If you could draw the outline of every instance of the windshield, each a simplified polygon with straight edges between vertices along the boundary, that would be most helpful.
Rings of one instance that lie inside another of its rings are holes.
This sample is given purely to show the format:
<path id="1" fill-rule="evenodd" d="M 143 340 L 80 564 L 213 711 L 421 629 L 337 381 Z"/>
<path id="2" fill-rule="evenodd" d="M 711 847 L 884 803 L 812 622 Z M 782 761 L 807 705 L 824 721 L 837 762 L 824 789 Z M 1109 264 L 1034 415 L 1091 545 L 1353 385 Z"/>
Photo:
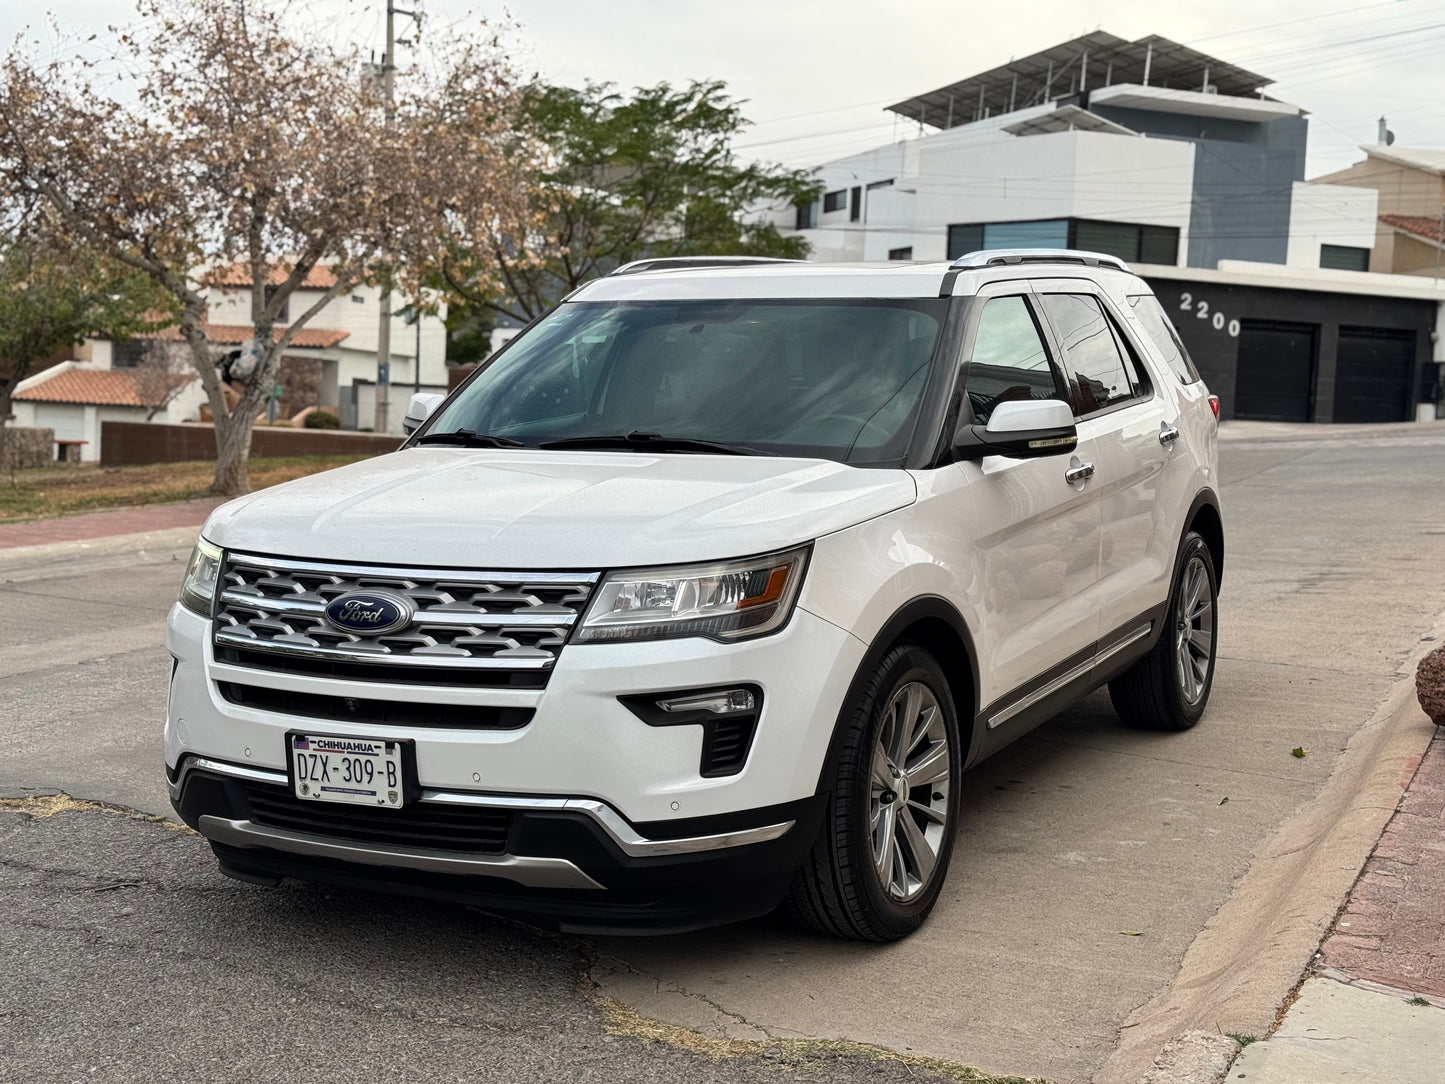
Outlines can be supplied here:
<path id="1" fill-rule="evenodd" d="M 945 299 L 842 301 L 658 301 L 563 304 L 489 363 L 427 429 L 429 435 L 461 430 L 517 440 L 529 446 L 577 438 L 641 436 L 728 444 L 743 452 L 814 457 L 859 464 L 894 464 L 905 454 L 944 316 Z M 660 443 L 660 450 L 687 450 Z M 622 446 L 646 448 L 644 440 Z"/>

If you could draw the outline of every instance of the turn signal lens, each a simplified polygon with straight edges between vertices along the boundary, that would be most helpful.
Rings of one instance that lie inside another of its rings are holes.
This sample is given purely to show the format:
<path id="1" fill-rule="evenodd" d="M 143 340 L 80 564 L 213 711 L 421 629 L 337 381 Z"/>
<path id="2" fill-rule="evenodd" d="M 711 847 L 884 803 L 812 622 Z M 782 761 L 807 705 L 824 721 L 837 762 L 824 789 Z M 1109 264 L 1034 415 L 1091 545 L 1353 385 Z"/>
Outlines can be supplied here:
<path id="1" fill-rule="evenodd" d="M 752 711 L 755 706 L 755 698 L 752 692 L 746 689 L 733 689 L 712 693 L 702 694 L 670 699 L 657 700 L 657 706 L 663 711 L 673 713 L 699 711 L 706 711 L 716 714 L 725 714 Z"/>
<path id="2" fill-rule="evenodd" d="M 798 595 L 810 548 L 803 547 L 782 553 L 713 564 L 616 572 L 605 577 L 576 635 L 576 642 L 613 642 L 701 636 L 727 641 L 765 635 L 785 625 Z"/>

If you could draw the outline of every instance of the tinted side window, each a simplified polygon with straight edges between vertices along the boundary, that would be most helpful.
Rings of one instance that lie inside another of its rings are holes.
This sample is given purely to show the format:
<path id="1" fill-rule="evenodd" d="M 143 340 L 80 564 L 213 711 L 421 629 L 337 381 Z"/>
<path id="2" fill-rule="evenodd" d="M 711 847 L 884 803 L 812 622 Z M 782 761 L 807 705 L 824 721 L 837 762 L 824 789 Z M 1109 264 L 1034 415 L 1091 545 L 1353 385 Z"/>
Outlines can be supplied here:
<path id="1" fill-rule="evenodd" d="M 1097 299 L 1089 295 L 1044 294 L 1042 303 L 1060 339 L 1074 380 L 1075 411 L 1082 416 L 1132 398 L 1136 392 L 1118 341 Z"/>
<path id="2" fill-rule="evenodd" d="M 1127 300 L 1153 343 L 1158 349 L 1171 369 L 1184 385 L 1197 382 L 1200 377 L 1187 351 L 1157 298 L 1152 295 L 1131 295 Z"/>
<path id="3" fill-rule="evenodd" d="M 1050 361 L 1043 339 L 1024 298 L 1013 296 L 988 300 L 981 314 L 967 373 L 966 388 L 976 421 L 986 423 L 995 405 L 1000 402 L 1025 399 L 1066 399 L 1062 383 Z"/>

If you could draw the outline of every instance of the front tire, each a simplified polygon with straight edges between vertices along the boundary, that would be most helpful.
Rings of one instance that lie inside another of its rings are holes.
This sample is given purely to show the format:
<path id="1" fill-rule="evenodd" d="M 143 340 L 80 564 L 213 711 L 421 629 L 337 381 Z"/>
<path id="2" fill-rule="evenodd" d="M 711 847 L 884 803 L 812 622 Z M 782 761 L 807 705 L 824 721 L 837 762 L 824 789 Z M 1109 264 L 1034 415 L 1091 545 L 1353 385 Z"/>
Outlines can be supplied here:
<path id="1" fill-rule="evenodd" d="M 843 714 L 842 748 L 831 782 L 823 827 L 810 855 L 794 877 L 786 905 L 795 919 L 816 931 L 850 939 L 883 942 L 901 939 L 920 927 L 935 904 L 944 881 L 955 837 L 963 756 L 955 708 L 946 677 L 934 657 L 922 647 L 906 644 L 891 649 Z"/>
<path id="2" fill-rule="evenodd" d="M 1129 725 L 1143 729 L 1181 731 L 1193 727 L 1203 715 L 1211 691 L 1217 651 L 1218 579 L 1212 554 L 1201 535 L 1190 531 L 1182 548 L 1164 627 L 1153 649 L 1130 669 L 1109 683 L 1110 697 L 1117 713 Z"/>

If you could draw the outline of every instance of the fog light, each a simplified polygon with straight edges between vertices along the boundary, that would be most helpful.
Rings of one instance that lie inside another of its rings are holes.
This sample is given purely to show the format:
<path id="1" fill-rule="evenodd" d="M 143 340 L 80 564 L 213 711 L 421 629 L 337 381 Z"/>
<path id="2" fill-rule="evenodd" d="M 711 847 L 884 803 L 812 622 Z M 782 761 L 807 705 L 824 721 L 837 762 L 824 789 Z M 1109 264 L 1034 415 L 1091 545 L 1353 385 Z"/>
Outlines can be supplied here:
<path id="1" fill-rule="evenodd" d="M 663 711 L 673 713 L 699 711 L 705 711 L 717 714 L 751 711 L 755 708 L 755 697 L 751 691 L 739 688 L 671 699 L 657 700 L 657 706 Z"/>

